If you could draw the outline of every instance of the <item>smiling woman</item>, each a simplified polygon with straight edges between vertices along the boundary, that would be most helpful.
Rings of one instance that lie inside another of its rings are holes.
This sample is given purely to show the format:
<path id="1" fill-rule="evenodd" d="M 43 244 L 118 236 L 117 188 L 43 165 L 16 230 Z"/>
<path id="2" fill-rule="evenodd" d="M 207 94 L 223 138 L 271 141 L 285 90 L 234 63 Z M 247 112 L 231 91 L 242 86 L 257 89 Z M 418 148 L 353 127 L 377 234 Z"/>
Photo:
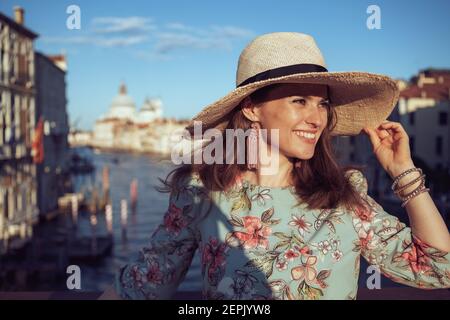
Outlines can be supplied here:
<path id="1" fill-rule="evenodd" d="M 248 160 L 241 165 L 236 157 L 247 150 L 235 150 L 235 146 L 245 148 L 245 144 L 240 143 L 238 134 L 233 136 L 235 141 L 223 140 L 222 151 L 223 161 L 212 163 L 202 163 L 181 167 L 173 172 L 172 183 L 167 181 L 170 190 L 176 188 L 176 182 L 195 172 L 199 174 L 207 189 L 215 191 L 224 191 L 240 177 L 247 179 L 253 183 L 270 187 L 295 185 L 297 196 L 309 205 L 311 209 L 334 207 L 343 204 L 349 207 L 361 205 L 359 198 L 345 177 L 345 171 L 353 167 L 340 168 L 334 155 L 331 142 L 331 132 L 336 123 L 336 113 L 328 102 L 328 86 L 319 84 L 279 83 L 261 88 L 249 95 L 229 114 L 230 120 L 224 130 L 235 132 L 251 130 L 252 126 L 269 131 L 267 135 L 259 135 L 258 148 L 269 152 L 258 152 L 259 163 L 271 163 L 276 156 L 277 169 L 271 174 L 258 174 L 258 170 L 249 170 Z M 277 131 L 278 140 L 274 149 L 271 132 Z M 235 159 L 228 161 L 231 154 Z"/>
<path id="2" fill-rule="evenodd" d="M 330 131 L 335 116 L 327 102 L 328 88 L 326 85 L 316 84 L 291 84 L 287 83 L 270 85 L 259 90 L 244 101 L 245 105 L 242 108 L 243 115 L 250 121 L 259 123 L 260 127 L 270 130 L 275 129 L 279 129 L 280 140 L 279 145 L 280 153 L 292 158 L 306 160 L 312 158 L 314 152 L 314 148 L 322 133 L 327 127 L 329 123 L 328 131 Z"/>
<path id="3" fill-rule="evenodd" d="M 418 176 L 410 157 L 407 135 L 399 124 L 383 122 L 391 112 L 398 98 L 398 91 L 393 81 L 385 76 L 356 72 L 328 73 L 323 58 L 312 37 L 304 34 L 287 32 L 267 34 L 256 38 L 243 51 L 239 60 L 236 90 L 206 108 L 193 119 L 201 122 L 207 128 L 251 130 L 252 134 L 246 139 L 257 139 L 257 147 L 275 144 L 272 140 L 259 134 L 262 129 L 279 131 L 278 147 L 267 154 L 258 152 L 258 165 L 229 163 L 183 165 L 173 171 L 164 181 L 163 191 L 171 192 L 170 202 L 165 218 L 153 234 L 149 245 L 142 250 L 139 259 L 123 267 L 117 275 L 116 290 L 122 298 L 141 299 L 171 298 L 186 274 L 196 250 L 200 250 L 203 279 L 203 297 L 210 299 L 356 299 L 360 256 L 395 281 L 421 288 L 450 288 L 450 235 L 434 204 L 424 188 L 424 176 Z M 332 135 L 356 135 L 363 129 L 370 137 L 377 159 L 393 178 L 397 193 L 405 202 L 412 224 L 410 228 L 388 213 L 368 195 L 368 183 L 362 172 L 353 168 L 343 168 L 336 162 L 331 143 Z M 259 164 L 265 163 L 264 157 L 278 159 L 275 172 L 264 175 Z M 224 143 L 224 157 L 235 156 L 235 150 Z"/>

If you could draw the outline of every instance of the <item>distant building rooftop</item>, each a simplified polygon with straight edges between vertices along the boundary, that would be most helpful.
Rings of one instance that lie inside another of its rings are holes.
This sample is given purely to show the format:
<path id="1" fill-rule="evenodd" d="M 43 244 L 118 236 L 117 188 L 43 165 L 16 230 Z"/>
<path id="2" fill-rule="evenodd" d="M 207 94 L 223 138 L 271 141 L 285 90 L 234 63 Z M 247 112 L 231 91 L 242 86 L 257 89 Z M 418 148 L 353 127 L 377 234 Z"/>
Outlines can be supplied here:
<path id="1" fill-rule="evenodd" d="M 431 68 L 420 71 L 418 75 L 411 78 L 410 83 L 400 92 L 400 96 L 407 99 L 414 98 L 422 98 L 433 99 L 437 101 L 450 100 L 450 70 L 446 69 L 433 69 Z"/>
<path id="2" fill-rule="evenodd" d="M 19 7 L 15 7 L 14 10 L 15 16 L 15 20 L 0 12 L 0 21 L 4 21 L 5 23 L 9 25 L 17 31 L 32 39 L 38 38 L 38 34 L 32 31 L 24 26 L 24 12 L 23 8 Z"/>

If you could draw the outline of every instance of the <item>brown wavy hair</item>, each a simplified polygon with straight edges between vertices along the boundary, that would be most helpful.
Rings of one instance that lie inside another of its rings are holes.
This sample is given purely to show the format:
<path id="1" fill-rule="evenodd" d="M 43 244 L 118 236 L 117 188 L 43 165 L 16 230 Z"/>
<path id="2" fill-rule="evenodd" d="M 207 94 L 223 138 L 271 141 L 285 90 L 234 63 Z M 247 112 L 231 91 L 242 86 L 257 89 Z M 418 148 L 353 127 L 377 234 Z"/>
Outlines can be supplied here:
<path id="1" fill-rule="evenodd" d="M 324 129 L 317 143 L 314 156 L 308 160 L 297 160 L 302 162 L 300 167 L 294 167 L 291 174 L 295 185 L 295 192 L 300 202 L 306 202 L 309 209 L 320 209 L 335 208 L 342 205 L 349 209 L 358 206 L 364 206 L 364 202 L 358 193 L 352 186 L 345 175 L 346 171 L 350 169 L 362 170 L 362 166 L 339 166 L 332 145 L 332 139 L 331 132 L 335 126 L 337 117 L 331 101 L 328 110 L 327 125 Z M 238 175 L 247 170 L 247 164 L 238 164 L 235 157 L 233 162 L 227 164 L 225 160 L 228 152 L 225 139 L 223 139 L 224 156 L 223 164 L 218 163 L 208 164 L 184 164 L 171 171 L 165 179 L 160 179 L 164 186 L 157 188 L 160 192 L 169 192 L 178 191 L 179 183 L 194 173 L 198 174 L 206 190 L 211 191 L 225 191 L 234 184 Z M 252 122 L 246 118 L 242 111 L 243 101 L 228 115 L 228 126 L 224 129 L 243 129 L 246 133 Z M 256 91 L 249 96 L 251 103 L 257 105 L 266 102 L 269 91 L 282 84 L 272 84 Z M 234 134 L 234 155 L 237 154 L 238 139 Z M 202 148 L 203 152 L 207 145 Z"/>

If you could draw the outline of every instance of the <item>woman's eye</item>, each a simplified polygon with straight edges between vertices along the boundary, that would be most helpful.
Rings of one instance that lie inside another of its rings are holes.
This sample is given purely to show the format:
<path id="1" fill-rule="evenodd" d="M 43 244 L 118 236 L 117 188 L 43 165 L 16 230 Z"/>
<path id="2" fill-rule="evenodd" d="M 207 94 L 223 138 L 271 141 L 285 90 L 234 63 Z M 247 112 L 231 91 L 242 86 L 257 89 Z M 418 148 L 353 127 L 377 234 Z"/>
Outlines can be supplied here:
<path id="1" fill-rule="evenodd" d="M 297 99 L 292 102 L 297 103 L 302 103 L 300 104 L 304 105 L 306 104 L 306 100 L 304 99 Z"/>
<path id="2" fill-rule="evenodd" d="M 328 102 L 323 102 L 320 104 L 322 107 L 329 108 L 330 107 L 330 103 Z"/>

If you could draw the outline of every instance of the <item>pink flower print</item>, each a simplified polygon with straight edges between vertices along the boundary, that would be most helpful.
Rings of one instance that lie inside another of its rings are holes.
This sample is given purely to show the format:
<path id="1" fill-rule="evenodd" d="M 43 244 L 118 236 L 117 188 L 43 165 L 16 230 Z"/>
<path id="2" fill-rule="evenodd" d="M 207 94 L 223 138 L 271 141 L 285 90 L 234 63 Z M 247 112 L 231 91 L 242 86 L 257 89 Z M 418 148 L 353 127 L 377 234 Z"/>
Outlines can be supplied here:
<path id="1" fill-rule="evenodd" d="M 243 232 L 239 231 L 233 232 L 233 236 L 238 239 L 243 244 L 244 248 L 251 248 L 262 247 L 266 249 L 269 247 L 269 242 L 267 238 L 271 233 L 272 231 L 270 227 L 263 225 L 260 218 L 252 216 L 244 216 L 243 219 L 244 227 L 245 231 Z"/>
<path id="2" fill-rule="evenodd" d="M 354 223 L 356 229 L 359 230 L 359 229 L 363 229 L 366 231 L 368 231 L 373 223 L 375 222 L 374 219 L 377 213 L 378 212 L 368 210 L 365 208 L 361 208 L 357 207 L 355 212 L 357 217 L 353 218 L 353 225 Z"/>
<path id="3" fill-rule="evenodd" d="M 343 253 L 339 250 L 335 250 L 337 251 L 334 251 L 332 255 L 334 260 L 337 262 L 340 261 L 341 257 L 342 259 Z"/>
<path id="4" fill-rule="evenodd" d="M 425 272 L 431 270 L 432 270 L 431 262 L 429 257 L 427 257 L 421 246 L 413 244 L 410 248 L 410 250 L 405 250 L 400 256 L 406 261 L 407 261 L 410 266 L 411 270 L 415 273 L 421 272 Z"/>
<path id="5" fill-rule="evenodd" d="M 137 288 L 141 288 L 145 282 L 146 280 L 142 272 L 137 265 L 135 265 L 131 268 L 130 272 L 130 276 L 133 280 L 133 281 Z"/>
<path id="6" fill-rule="evenodd" d="M 210 237 L 209 242 L 203 246 L 202 257 L 202 268 L 204 271 L 208 265 L 208 279 L 210 283 L 214 284 L 218 281 L 222 273 L 226 263 L 226 254 L 228 250 L 228 246 L 224 243 L 220 243 L 215 237 Z"/>
<path id="7" fill-rule="evenodd" d="M 164 226 L 167 231 L 176 235 L 178 235 L 183 228 L 187 226 L 187 222 L 184 216 L 181 208 L 179 208 L 172 203 L 169 208 L 164 218 Z"/>
<path id="8" fill-rule="evenodd" d="M 300 216 L 302 217 L 295 216 L 297 215 L 292 215 L 292 219 L 289 223 L 289 225 L 297 227 L 299 232 L 302 237 L 304 237 L 305 233 L 305 232 L 309 232 L 309 228 L 313 225 L 305 220 L 305 215 Z"/>
<path id="9" fill-rule="evenodd" d="M 299 246 L 295 246 L 295 249 L 302 255 L 311 255 L 311 251 L 309 247 L 308 246 L 304 246 L 300 248 Z"/>
<path id="10" fill-rule="evenodd" d="M 287 269 L 288 263 L 289 262 L 282 258 L 277 260 L 276 267 L 279 271 L 283 271 Z"/>
<path id="11" fill-rule="evenodd" d="M 322 254 L 326 255 L 332 248 L 332 247 L 329 241 L 327 240 L 326 240 L 318 243 L 318 248 L 322 253 Z"/>
<path id="12" fill-rule="evenodd" d="M 360 240 L 360 245 L 362 250 L 369 250 L 373 249 L 377 246 L 378 242 L 374 237 L 374 230 L 370 229 L 368 233 L 365 230 L 361 229 L 358 233 Z"/>
<path id="13" fill-rule="evenodd" d="M 146 276 L 146 280 L 150 283 L 158 285 L 162 284 L 163 274 L 160 269 L 159 264 L 156 262 L 150 262 L 148 268 L 147 274 Z"/>
<path id="14" fill-rule="evenodd" d="M 287 261 L 291 261 L 300 256 L 300 254 L 292 249 L 290 249 L 285 252 L 284 256 Z"/>

